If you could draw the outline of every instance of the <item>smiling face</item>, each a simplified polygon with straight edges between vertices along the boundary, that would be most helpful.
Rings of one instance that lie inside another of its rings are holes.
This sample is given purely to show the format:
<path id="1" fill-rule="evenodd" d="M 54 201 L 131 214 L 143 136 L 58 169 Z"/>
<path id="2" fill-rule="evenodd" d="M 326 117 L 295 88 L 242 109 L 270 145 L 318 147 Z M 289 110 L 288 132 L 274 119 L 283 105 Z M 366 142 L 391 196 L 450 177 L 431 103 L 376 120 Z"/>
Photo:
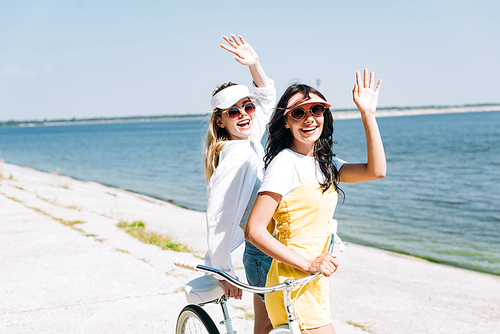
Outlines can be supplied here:
<path id="1" fill-rule="evenodd" d="M 238 107 L 240 112 L 239 116 L 233 119 L 228 115 L 228 111 L 230 108 L 226 109 L 217 120 L 217 125 L 222 128 L 225 128 L 227 131 L 231 140 L 246 140 L 252 134 L 253 114 L 247 114 L 244 109 L 245 105 L 249 103 L 254 103 L 247 97 L 241 99 L 235 104 L 231 107 Z"/>
<path id="2" fill-rule="evenodd" d="M 315 102 L 311 103 L 304 103 L 299 106 L 306 111 L 305 117 L 297 121 L 290 116 L 290 111 L 286 115 L 285 127 L 289 129 L 293 136 L 293 141 L 291 149 L 298 153 L 308 156 L 313 156 L 314 152 L 314 144 L 320 137 L 323 130 L 324 119 L 323 115 L 316 117 L 313 116 L 310 111 L 311 108 L 318 103 Z M 296 100 L 296 96 L 302 94 L 296 94 L 289 100 L 292 101 Z M 311 93 L 311 97 L 316 95 Z M 293 105 L 293 102 L 288 104 Z"/>

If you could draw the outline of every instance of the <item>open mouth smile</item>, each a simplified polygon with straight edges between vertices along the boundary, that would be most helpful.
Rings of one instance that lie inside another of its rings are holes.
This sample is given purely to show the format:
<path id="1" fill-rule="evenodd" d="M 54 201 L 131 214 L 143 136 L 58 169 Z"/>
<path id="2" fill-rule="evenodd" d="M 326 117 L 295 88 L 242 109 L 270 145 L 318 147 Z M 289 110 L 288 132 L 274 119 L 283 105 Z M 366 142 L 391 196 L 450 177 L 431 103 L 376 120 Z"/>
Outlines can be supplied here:
<path id="1" fill-rule="evenodd" d="M 309 127 L 301 129 L 300 129 L 303 133 L 310 134 L 314 133 L 315 131 L 318 127 L 316 126 L 311 126 L 313 127 Z"/>
<path id="2" fill-rule="evenodd" d="M 244 128 L 248 128 L 250 125 L 250 119 L 247 119 L 238 123 L 237 124 L 238 127 Z"/>

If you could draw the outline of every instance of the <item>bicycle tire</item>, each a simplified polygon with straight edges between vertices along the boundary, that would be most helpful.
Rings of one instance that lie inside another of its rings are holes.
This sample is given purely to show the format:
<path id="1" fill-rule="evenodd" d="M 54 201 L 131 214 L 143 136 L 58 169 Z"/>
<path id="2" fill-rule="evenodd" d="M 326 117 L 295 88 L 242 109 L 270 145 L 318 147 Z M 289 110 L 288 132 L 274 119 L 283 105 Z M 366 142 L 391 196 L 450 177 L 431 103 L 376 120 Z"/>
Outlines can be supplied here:
<path id="1" fill-rule="evenodd" d="M 202 308 L 197 305 L 187 305 L 181 311 L 177 320 L 176 329 L 176 334 L 220 334 L 215 324 L 208 314 Z"/>
<path id="2" fill-rule="evenodd" d="M 288 325 L 281 325 L 272 329 L 269 333 L 270 334 L 287 334 L 291 333 L 291 331 Z"/>

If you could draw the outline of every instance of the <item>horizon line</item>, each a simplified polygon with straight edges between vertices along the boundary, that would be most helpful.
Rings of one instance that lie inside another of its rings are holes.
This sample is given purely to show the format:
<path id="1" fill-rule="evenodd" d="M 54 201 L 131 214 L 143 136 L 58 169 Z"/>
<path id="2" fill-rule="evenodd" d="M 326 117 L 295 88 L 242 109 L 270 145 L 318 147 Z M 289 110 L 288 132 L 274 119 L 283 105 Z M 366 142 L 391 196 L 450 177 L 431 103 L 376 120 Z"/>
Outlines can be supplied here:
<path id="1" fill-rule="evenodd" d="M 27 120 L 17 120 L 13 119 L 5 121 L 0 120 L 0 126 L 8 126 L 25 124 L 42 125 L 46 123 L 60 123 L 85 122 L 120 121 L 118 120 L 129 121 L 151 119 L 149 120 L 164 119 L 168 119 L 202 117 L 210 115 L 211 111 L 197 114 L 182 114 L 160 115 L 152 115 L 146 116 L 142 115 L 128 116 L 116 116 L 106 117 L 100 116 L 84 118 L 78 118 L 74 117 L 66 119 L 46 119 L 41 120 L 37 119 Z M 433 105 L 409 107 L 381 107 L 376 109 L 380 111 L 385 110 L 408 110 L 431 109 L 441 109 L 462 108 L 479 107 L 500 106 L 500 103 L 480 103 L 478 104 L 448 105 Z M 330 108 L 331 112 L 355 112 L 359 110 L 356 108 L 342 108 L 336 109 Z"/>

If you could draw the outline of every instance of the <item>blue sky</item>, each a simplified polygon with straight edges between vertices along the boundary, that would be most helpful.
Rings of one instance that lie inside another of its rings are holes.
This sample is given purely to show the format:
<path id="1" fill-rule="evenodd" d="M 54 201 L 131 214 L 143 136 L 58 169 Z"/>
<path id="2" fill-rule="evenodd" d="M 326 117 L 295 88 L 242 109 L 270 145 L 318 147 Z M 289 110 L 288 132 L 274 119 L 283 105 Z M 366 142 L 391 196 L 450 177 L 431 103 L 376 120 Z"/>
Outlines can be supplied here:
<path id="1" fill-rule="evenodd" d="M 249 71 L 218 46 L 224 34 L 241 34 L 256 50 L 269 77 L 274 78 L 279 95 L 290 83 L 299 81 L 314 85 L 320 79 L 320 89 L 335 108 L 354 108 L 351 95 L 355 71 L 367 67 L 383 80 L 379 107 L 402 106 L 453 105 L 484 103 L 500 103 L 500 94 L 497 83 L 500 77 L 500 2 L 496 1 L 293 1 L 92 1 L 88 0 L 44 1 L 14 1 L 0 0 L 0 120 L 46 119 L 183 114 L 197 114 L 209 111 L 211 91 L 219 84 L 229 81 L 251 85 Z"/>

